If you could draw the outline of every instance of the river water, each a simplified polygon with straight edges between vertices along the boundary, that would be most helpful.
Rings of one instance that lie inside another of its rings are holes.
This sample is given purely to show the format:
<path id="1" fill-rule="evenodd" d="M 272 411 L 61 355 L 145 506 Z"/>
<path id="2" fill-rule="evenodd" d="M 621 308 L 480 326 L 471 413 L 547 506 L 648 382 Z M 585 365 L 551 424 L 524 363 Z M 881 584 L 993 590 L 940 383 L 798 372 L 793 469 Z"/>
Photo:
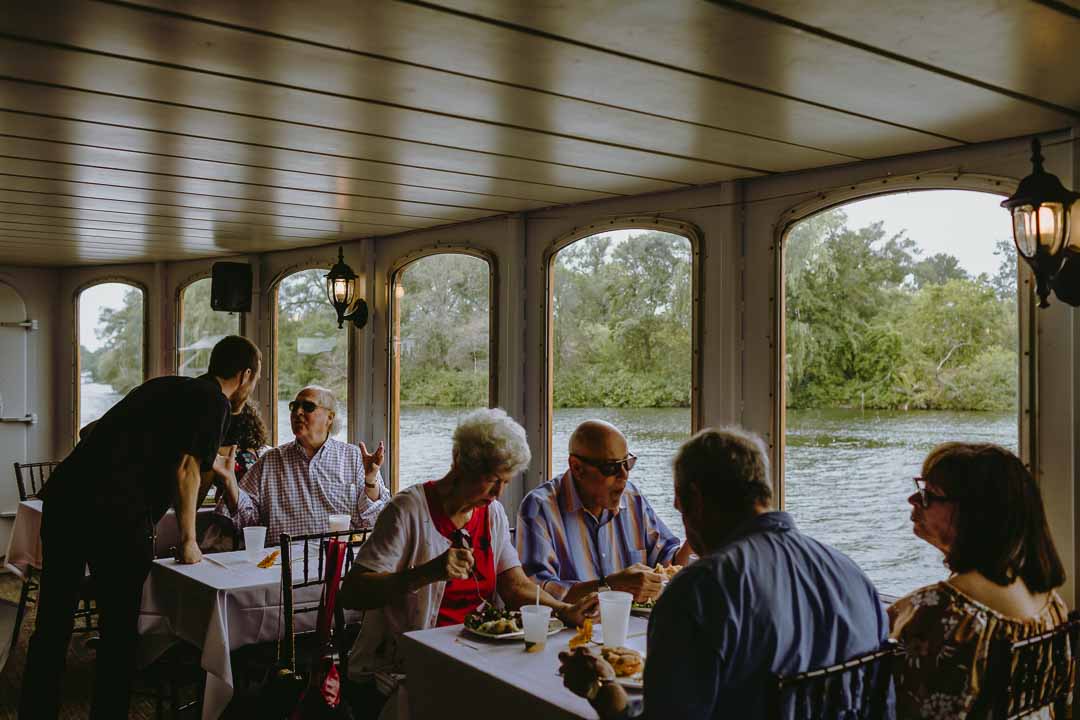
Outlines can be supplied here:
<path id="1" fill-rule="evenodd" d="M 936 443 L 946 440 L 990 441 L 1016 450 L 1016 415 L 1010 413 L 911 412 L 890 413 L 831 410 L 787 412 L 788 437 L 785 450 L 785 506 L 803 531 L 845 552 L 865 570 L 883 594 L 899 595 L 947 576 L 938 551 L 912 535 L 908 499 L 923 458 Z M 628 437 L 630 449 L 640 458 L 630 478 L 646 494 L 660 518 L 680 537 L 684 531 L 679 513 L 674 509 L 670 463 L 676 449 L 690 435 L 689 409 L 556 409 L 554 449 L 566 448 L 569 435 L 581 420 L 598 417 L 616 424 Z M 450 465 L 452 431 L 464 409 L 403 408 L 401 452 L 402 487 L 441 476 Z M 565 468 L 565 458 L 554 452 L 555 468 Z"/>

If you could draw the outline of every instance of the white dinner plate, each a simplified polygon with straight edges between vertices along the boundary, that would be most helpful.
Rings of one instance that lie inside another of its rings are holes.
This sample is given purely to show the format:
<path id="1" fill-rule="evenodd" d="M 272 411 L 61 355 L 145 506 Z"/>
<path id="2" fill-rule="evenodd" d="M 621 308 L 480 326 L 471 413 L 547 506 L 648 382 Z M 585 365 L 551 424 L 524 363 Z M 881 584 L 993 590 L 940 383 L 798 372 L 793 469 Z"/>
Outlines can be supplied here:
<path id="1" fill-rule="evenodd" d="M 473 629 L 466 626 L 465 630 L 469 633 L 476 636 L 488 639 L 499 640 L 521 640 L 524 636 L 524 631 L 520 630 L 512 633 L 496 634 L 488 633 Z M 564 623 L 560 620 L 556 618 L 549 619 L 548 637 L 565 629 Z"/>
<path id="2" fill-rule="evenodd" d="M 644 686 L 643 679 L 643 671 L 634 675 L 626 677 L 616 677 L 615 682 L 627 689 L 639 690 L 643 690 Z"/>

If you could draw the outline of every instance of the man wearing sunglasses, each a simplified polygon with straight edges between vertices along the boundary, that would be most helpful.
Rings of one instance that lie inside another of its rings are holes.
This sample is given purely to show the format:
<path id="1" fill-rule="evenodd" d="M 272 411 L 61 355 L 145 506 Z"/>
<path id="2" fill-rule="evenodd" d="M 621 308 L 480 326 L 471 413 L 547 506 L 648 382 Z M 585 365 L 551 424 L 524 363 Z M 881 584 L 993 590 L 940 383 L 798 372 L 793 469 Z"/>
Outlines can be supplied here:
<path id="1" fill-rule="evenodd" d="M 593 591 L 609 589 L 631 592 L 639 603 L 654 599 L 662 589 L 663 576 L 652 569 L 657 565 L 685 564 L 690 552 L 689 544 L 680 549 L 680 541 L 657 516 L 646 497 L 628 480 L 637 458 L 628 451 L 626 437 L 612 424 L 592 419 L 579 425 L 570 438 L 568 468 L 564 474 L 531 491 L 522 502 L 517 522 L 516 543 L 525 573 L 553 596 L 571 603 Z"/>
<path id="2" fill-rule="evenodd" d="M 363 442 L 356 446 L 333 438 L 340 424 L 338 401 L 328 388 L 309 386 L 301 390 L 289 404 L 290 423 L 295 439 L 267 452 L 237 481 L 232 473 L 227 473 L 222 484 L 221 499 L 216 511 L 231 518 L 237 527 L 267 526 L 267 544 L 276 544 L 282 533 L 297 535 L 329 531 L 330 514 L 349 514 L 353 530 L 370 528 L 390 497 L 379 472 L 385 454 L 382 443 L 370 454 Z"/>

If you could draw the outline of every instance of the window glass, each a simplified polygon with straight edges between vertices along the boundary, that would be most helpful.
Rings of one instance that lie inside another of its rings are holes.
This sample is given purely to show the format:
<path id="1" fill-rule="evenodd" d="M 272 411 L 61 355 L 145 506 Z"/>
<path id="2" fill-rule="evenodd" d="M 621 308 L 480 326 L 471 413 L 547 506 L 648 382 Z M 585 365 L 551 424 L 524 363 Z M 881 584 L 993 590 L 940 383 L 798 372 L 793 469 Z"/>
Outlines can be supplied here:
<path id="1" fill-rule="evenodd" d="M 277 291 L 276 346 L 276 444 L 292 441 L 288 404 L 304 386 L 317 385 L 330 389 L 336 396 L 339 407 L 339 424 L 333 437 L 340 440 L 347 439 L 348 331 L 337 327 L 336 314 L 326 298 L 325 281 L 326 269 L 309 269 L 288 275 L 279 283 Z"/>
<path id="2" fill-rule="evenodd" d="M 1018 356 L 1016 254 L 1009 236 L 1009 218 L 994 195 L 967 192 L 936 191 L 892 195 L 861 201 L 813 216 L 795 225 L 785 239 L 785 366 L 786 426 L 783 481 L 785 505 L 804 531 L 852 556 L 884 594 L 899 595 L 947 577 L 940 552 L 913 535 L 908 500 L 925 455 L 943 441 L 990 441 L 1018 451 Z"/>
<path id="3" fill-rule="evenodd" d="M 142 290 L 128 283 L 108 282 L 91 286 L 80 293 L 77 300 L 78 317 L 79 372 L 78 409 L 79 428 L 99 418 L 132 389 L 142 383 L 145 378 L 144 351 L 144 299 Z"/>
<path id="4" fill-rule="evenodd" d="M 692 342 L 692 253 L 690 241 L 681 235 L 649 230 L 624 230 L 586 237 L 560 250 L 553 262 L 552 329 L 553 394 L 552 473 L 561 474 L 567 469 L 569 436 L 580 422 L 589 419 L 602 419 L 615 425 L 626 435 L 630 451 L 639 457 L 629 479 L 646 495 L 659 517 L 680 537 L 684 534 L 681 518 L 674 506 L 671 460 L 677 448 L 691 433 Z"/>
<path id="5" fill-rule="evenodd" d="M 212 348 L 219 340 L 228 335 L 238 335 L 240 331 L 240 317 L 238 313 L 221 312 L 212 310 L 210 305 L 211 279 L 205 278 L 191 283 L 182 290 L 180 306 L 180 344 L 178 350 L 178 374 L 190 377 L 195 377 L 206 373 Z"/>
<path id="6" fill-rule="evenodd" d="M 488 261 L 477 257 L 458 253 L 442 253 L 420 258 L 405 267 L 395 275 L 394 350 L 395 386 L 398 390 L 398 423 L 396 442 L 398 448 L 397 489 L 441 477 L 448 471 L 452 458 L 452 435 L 460 417 L 469 411 L 489 405 L 490 292 L 490 274 Z"/>

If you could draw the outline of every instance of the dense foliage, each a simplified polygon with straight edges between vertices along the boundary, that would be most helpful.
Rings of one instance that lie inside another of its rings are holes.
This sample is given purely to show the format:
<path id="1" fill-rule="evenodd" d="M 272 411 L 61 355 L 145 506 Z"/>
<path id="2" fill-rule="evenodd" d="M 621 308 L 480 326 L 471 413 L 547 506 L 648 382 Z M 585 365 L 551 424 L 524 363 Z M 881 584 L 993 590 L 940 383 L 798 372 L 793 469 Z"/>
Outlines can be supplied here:
<path id="1" fill-rule="evenodd" d="M 692 260 L 690 242 L 679 235 L 646 231 L 619 242 L 602 235 L 585 238 L 559 251 L 554 266 L 553 320 L 554 398 L 555 407 L 689 407 L 691 384 Z"/>
<path id="2" fill-rule="evenodd" d="M 182 294 L 180 314 L 181 330 L 179 360 L 179 374 L 194 377 L 205 373 L 208 367 L 211 347 L 219 338 L 240 332 L 239 314 L 215 311 L 211 309 L 210 301 L 211 291 L 211 278 L 205 278 L 191 283 L 185 287 Z"/>
<path id="3" fill-rule="evenodd" d="M 396 280 L 402 294 L 398 306 L 400 317 L 400 397 L 403 405 L 476 407 L 488 405 L 489 351 L 489 268 L 486 260 L 459 253 L 444 253 L 421 258 L 405 267 Z"/>
<path id="4" fill-rule="evenodd" d="M 844 212 L 837 210 L 815 216 L 797 225 L 788 235 L 785 254 L 787 403 L 790 408 L 861 407 L 884 409 L 1011 410 L 1017 402 L 1016 313 L 1015 290 L 1016 256 L 1007 238 L 993 245 L 1000 264 L 994 276 L 969 276 L 952 255 L 940 254 L 924 258 L 914 242 L 902 233 L 886 238 L 880 222 L 857 230 L 847 228 Z"/>
<path id="5" fill-rule="evenodd" d="M 94 352 L 80 345 L 80 365 L 82 371 L 88 373 L 94 382 L 110 385 L 118 393 L 123 395 L 143 382 L 144 366 L 143 323 L 144 319 L 142 290 L 131 286 L 124 293 L 122 305 L 118 308 L 101 308 L 96 333 L 103 344 Z"/>
<path id="6" fill-rule="evenodd" d="M 340 403 L 347 403 L 348 353 L 348 332 L 338 328 L 335 312 L 327 300 L 324 277 L 327 271 L 322 269 L 311 269 L 290 274 L 279 283 L 277 295 L 277 338 L 276 355 L 278 400 L 291 400 L 302 387 L 313 384 L 325 386 L 335 393 Z"/>

